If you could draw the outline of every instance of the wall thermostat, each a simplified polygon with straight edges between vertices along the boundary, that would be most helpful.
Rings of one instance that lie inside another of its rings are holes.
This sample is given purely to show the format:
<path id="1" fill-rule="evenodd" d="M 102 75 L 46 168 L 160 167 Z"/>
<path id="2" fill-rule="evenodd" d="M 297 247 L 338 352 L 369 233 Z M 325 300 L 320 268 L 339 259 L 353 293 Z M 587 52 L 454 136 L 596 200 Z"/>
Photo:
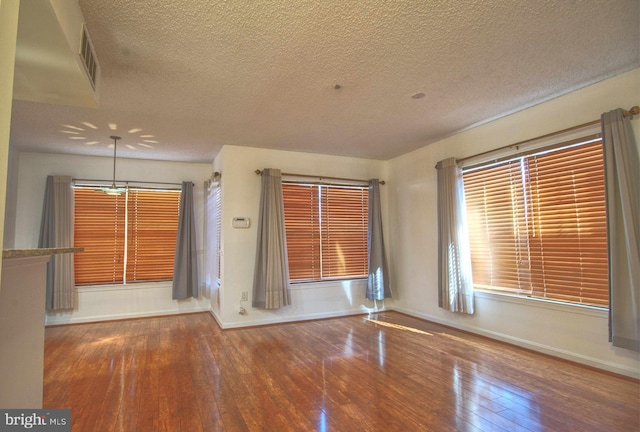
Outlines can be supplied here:
<path id="1" fill-rule="evenodd" d="M 246 217 L 233 217 L 233 219 L 232 224 L 233 228 L 249 228 L 250 226 L 250 218 Z"/>

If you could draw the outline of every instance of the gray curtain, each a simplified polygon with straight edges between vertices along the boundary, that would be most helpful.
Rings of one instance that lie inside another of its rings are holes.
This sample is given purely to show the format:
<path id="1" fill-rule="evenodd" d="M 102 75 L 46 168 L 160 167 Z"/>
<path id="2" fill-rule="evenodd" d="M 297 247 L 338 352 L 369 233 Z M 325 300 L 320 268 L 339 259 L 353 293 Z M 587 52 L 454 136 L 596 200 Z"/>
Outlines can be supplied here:
<path id="1" fill-rule="evenodd" d="M 601 118 L 604 150 L 609 256 L 609 288 L 610 292 L 609 325 L 610 340 L 614 346 L 640 351 L 640 215 L 639 209 L 640 201 L 640 160 L 631 125 L 630 120 L 624 117 L 622 108 L 602 114 Z"/>
<path id="2" fill-rule="evenodd" d="M 72 178 L 68 176 L 48 176 L 46 182 L 45 193 L 38 248 L 70 248 L 74 247 L 73 224 L 73 199 Z M 52 255 L 47 265 L 46 294 L 46 310 L 55 310 L 74 309 L 75 302 L 74 253 Z"/>
<path id="3" fill-rule="evenodd" d="M 366 297 L 372 300 L 381 300 L 392 297 L 384 245 L 382 223 L 379 184 L 379 179 L 373 179 L 369 181 L 368 214 L 368 266 L 369 270 Z"/>
<path id="4" fill-rule="evenodd" d="M 468 228 L 467 223 L 462 170 L 454 158 L 449 158 L 437 163 L 437 173 L 438 245 L 438 297 L 439 307 L 454 312 L 474 314 L 474 300 Z"/>
<path id="5" fill-rule="evenodd" d="M 182 188 L 179 209 L 179 219 L 174 262 L 173 291 L 173 299 L 185 299 L 189 297 L 197 298 L 199 294 L 199 288 L 197 262 L 196 232 L 194 208 L 193 195 L 193 182 L 182 182 Z"/>
<path id="6" fill-rule="evenodd" d="M 252 307 L 268 309 L 276 309 L 291 304 L 289 285 L 289 276 L 283 203 L 281 173 L 279 169 L 264 169 L 262 174 L 259 218 L 257 226 L 258 233 L 254 277 Z"/>

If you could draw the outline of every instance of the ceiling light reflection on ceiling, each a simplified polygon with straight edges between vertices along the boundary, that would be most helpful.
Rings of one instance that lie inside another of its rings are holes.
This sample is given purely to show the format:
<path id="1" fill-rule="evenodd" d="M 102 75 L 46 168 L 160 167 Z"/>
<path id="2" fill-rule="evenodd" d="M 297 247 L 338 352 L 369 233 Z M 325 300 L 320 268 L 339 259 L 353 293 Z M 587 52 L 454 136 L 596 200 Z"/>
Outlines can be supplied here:
<path id="1" fill-rule="evenodd" d="M 92 131 L 98 131 L 102 128 L 92 123 L 87 121 L 78 122 L 87 127 L 85 128 L 69 124 L 61 124 L 62 130 L 59 130 L 60 133 L 67 134 L 68 139 L 79 140 L 88 140 L 83 145 L 92 146 L 98 144 L 105 144 L 99 137 L 93 136 L 94 132 Z M 159 144 L 159 141 L 147 139 L 144 138 L 154 138 L 156 135 L 149 134 L 133 136 L 130 141 L 135 142 L 135 144 L 126 144 L 126 147 L 131 150 L 150 149 L 154 148 L 153 144 Z M 137 134 L 144 129 L 136 127 L 128 129 L 128 133 L 133 134 Z M 119 126 L 115 123 L 108 123 L 107 125 L 110 130 L 117 130 Z M 114 143 L 107 144 L 105 145 L 110 149 L 114 148 Z M 140 139 L 144 142 L 139 142 Z"/>
<path id="2" fill-rule="evenodd" d="M 68 128 L 77 130 L 82 131 L 84 131 L 84 129 L 76 126 L 63 124 L 62 126 Z"/>

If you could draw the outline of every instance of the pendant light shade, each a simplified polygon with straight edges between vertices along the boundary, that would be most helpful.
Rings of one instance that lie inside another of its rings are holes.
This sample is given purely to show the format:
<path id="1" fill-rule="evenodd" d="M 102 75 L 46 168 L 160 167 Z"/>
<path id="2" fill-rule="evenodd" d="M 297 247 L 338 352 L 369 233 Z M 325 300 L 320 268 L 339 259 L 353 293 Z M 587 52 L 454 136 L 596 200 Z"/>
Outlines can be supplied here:
<path id="1" fill-rule="evenodd" d="M 114 135 L 109 137 L 114 140 L 114 144 L 113 167 L 113 178 L 111 187 L 100 188 L 100 190 L 106 194 L 111 195 L 120 195 L 126 192 L 126 188 L 117 187 L 115 182 L 116 168 L 116 159 L 117 141 L 122 138 Z"/>

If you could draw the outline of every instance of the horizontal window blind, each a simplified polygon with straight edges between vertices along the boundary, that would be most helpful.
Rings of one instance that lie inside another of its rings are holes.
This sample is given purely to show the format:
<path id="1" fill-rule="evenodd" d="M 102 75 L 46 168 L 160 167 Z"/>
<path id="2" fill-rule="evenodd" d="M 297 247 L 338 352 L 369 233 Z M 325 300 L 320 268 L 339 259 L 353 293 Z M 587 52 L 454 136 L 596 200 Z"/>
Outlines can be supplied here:
<path id="1" fill-rule="evenodd" d="M 321 203 L 322 217 L 321 221 L 322 245 L 322 278 L 341 278 L 366 276 L 368 268 L 368 247 L 367 243 L 368 209 L 368 189 L 360 187 L 335 187 L 321 186 Z"/>
<path id="2" fill-rule="evenodd" d="M 608 307 L 608 264 L 603 154 L 601 141 L 556 152 L 529 158 L 528 167 L 532 209 L 531 214 L 531 274 L 532 296 Z"/>
<path id="3" fill-rule="evenodd" d="M 465 171 L 464 180 L 470 236 L 474 285 L 480 288 L 511 292 L 560 301 L 608 307 L 608 266 L 602 142 L 598 141 L 515 158 L 491 165 Z"/>
<path id="4" fill-rule="evenodd" d="M 74 221 L 74 242 L 75 246 L 84 248 L 84 252 L 75 256 L 75 271 L 76 285 L 119 283 L 150 281 L 171 280 L 173 276 L 173 268 L 178 220 L 180 191 L 132 189 L 121 195 L 108 195 L 92 188 L 76 187 L 74 193 L 75 202 Z"/>
<path id="5" fill-rule="evenodd" d="M 178 224 L 180 191 L 173 191 L 131 190 L 128 194 L 128 238 L 127 277 L 128 282 L 171 280 L 173 276 L 174 258 Z"/>
<path id="6" fill-rule="evenodd" d="M 329 185 L 313 185 L 297 183 L 283 183 L 283 194 L 290 278 L 291 281 L 318 281 L 326 279 L 340 279 L 366 276 L 368 267 L 367 249 L 368 205 L 368 189 L 364 187 Z"/>
<path id="7" fill-rule="evenodd" d="M 290 281 L 321 280 L 321 275 L 320 231 L 319 192 L 318 187 L 313 185 L 282 183 L 288 256 Z"/>

